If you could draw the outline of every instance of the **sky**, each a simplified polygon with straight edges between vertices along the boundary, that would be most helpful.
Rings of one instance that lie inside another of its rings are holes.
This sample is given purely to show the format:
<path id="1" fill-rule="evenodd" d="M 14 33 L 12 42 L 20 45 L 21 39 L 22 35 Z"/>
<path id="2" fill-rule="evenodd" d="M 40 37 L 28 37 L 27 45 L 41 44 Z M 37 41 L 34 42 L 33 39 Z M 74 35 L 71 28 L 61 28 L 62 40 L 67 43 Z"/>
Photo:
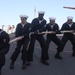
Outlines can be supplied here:
<path id="1" fill-rule="evenodd" d="M 56 24 L 57 22 L 60 28 L 65 21 L 66 23 L 67 17 L 68 16 L 73 16 L 74 18 L 73 22 L 74 20 L 75 22 L 75 10 L 70 9 L 66 9 L 62 7 L 65 6 L 70 6 L 75 7 L 75 0 L 0 0 L 0 26 L 3 25 L 17 25 L 20 21 L 19 15 L 24 14 L 29 16 L 28 20 L 27 21 L 31 23 L 32 19 L 34 19 L 34 7 L 36 10 L 36 16 L 35 17 L 39 16 L 38 15 L 38 11 L 45 11 L 45 13 L 44 17 L 47 21 L 48 24 L 49 21 L 49 17 L 53 16 L 54 17 L 56 18 Z"/>

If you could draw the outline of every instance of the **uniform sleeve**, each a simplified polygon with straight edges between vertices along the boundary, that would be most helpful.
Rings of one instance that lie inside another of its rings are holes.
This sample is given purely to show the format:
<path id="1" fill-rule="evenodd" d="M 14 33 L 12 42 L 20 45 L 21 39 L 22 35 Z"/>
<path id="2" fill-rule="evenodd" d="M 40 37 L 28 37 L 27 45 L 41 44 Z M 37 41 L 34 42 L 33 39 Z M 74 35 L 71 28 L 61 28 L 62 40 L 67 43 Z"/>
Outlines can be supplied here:
<path id="1" fill-rule="evenodd" d="M 32 29 L 34 28 L 32 24 L 31 22 L 28 33 L 35 31 Z"/>
<path id="2" fill-rule="evenodd" d="M 61 31 L 65 30 L 65 24 L 63 24 L 61 28 Z"/>
<path id="3" fill-rule="evenodd" d="M 74 24 L 74 33 L 75 31 L 75 22 Z"/>
<path id="4" fill-rule="evenodd" d="M 34 32 L 36 21 L 36 19 L 33 19 L 30 25 L 29 29 L 28 34 L 32 32 Z"/>
<path id="5" fill-rule="evenodd" d="M 8 53 L 10 46 L 9 44 L 6 48 L 1 49 L 0 54 L 3 54 L 4 55 Z"/>
<path id="6" fill-rule="evenodd" d="M 9 46 L 9 43 L 10 39 L 8 34 L 4 31 L 3 31 L 1 35 L 3 40 L 3 42 L 0 46 L 0 50 L 1 49 L 5 48 Z"/>
<path id="7" fill-rule="evenodd" d="M 36 19 L 33 19 L 31 23 L 31 29 L 32 33 L 35 27 L 36 21 Z"/>
<path id="8" fill-rule="evenodd" d="M 56 24 L 56 34 L 60 34 L 62 32 L 60 32 L 58 24 Z"/>
<path id="9" fill-rule="evenodd" d="M 30 23 L 28 26 L 28 31 L 22 36 L 27 37 L 29 37 L 29 33 L 32 32 L 31 25 Z"/>
<path id="10" fill-rule="evenodd" d="M 18 37 L 19 35 L 19 25 L 17 25 L 15 35 L 15 37 Z"/>

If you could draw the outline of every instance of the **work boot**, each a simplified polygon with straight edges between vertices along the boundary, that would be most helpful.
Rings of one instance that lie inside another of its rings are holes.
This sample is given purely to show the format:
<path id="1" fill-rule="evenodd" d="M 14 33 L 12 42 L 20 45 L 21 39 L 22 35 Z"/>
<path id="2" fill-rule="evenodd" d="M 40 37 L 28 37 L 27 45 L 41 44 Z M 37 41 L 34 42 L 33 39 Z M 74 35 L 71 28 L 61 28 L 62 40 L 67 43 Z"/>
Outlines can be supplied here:
<path id="1" fill-rule="evenodd" d="M 31 64 L 28 60 L 26 63 L 27 66 L 30 66 Z"/>
<path id="2" fill-rule="evenodd" d="M 23 61 L 22 65 L 22 69 L 26 69 L 26 62 Z"/>
<path id="3" fill-rule="evenodd" d="M 10 65 L 10 69 L 14 69 L 14 61 L 11 61 Z"/>
<path id="4" fill-rule="evenodd" d="M 72 56 L 75 57 L 75 52 L 74 53 L 73 51 Z"/>
<path id="5" fill-rule="evenodd" d="M 59 55 L 61 54 L 56 54 L 55 57 L 57 59 L 64 59 Z"/>
<path id="6" fill-rule="evenodd" d="M 41 64 L 42 63 L 45 65 L 49 65 L 48 61 L 46 60 L 41 60 Z"/>

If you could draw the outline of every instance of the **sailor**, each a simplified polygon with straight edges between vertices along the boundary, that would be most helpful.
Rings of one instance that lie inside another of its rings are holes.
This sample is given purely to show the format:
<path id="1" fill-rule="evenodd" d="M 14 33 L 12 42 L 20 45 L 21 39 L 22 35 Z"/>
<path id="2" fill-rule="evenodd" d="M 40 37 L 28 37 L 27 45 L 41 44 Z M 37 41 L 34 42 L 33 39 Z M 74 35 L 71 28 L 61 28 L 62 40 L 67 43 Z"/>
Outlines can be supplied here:
<path id="1" fill-rule="evenodd" d="M 9 46 L 9 41 L 10 39 L 8 33 L 7 33 L 1 29 L 0 30 L 0 75 L 1 75 L 1 72 L 2 68 L 5 64 L 5 55 L 8 53 L 10 45 Z"/>
<path id="2" fill-rule="evenodd" d="M 52 31 L 52 34 L 47 34 L 47 40 L 46 38 L 47 47 L 49 50 L 49 45 L 52 40 L 58 47 L 57 48 L 57 52 L 55 56 L 55 58 L 60 59 L 62 59 L 61 55 L 60 57 L 60 52 L 62 52 L 61 47 L 62 49 L 62 45 L 63 46 L 61 41 L 60 40 L 60 39 L 55 35 L 59 33 L 60 35 L 59 27 L 57 23 L 55 23 L 56 18 L 55 17 L 51 17 L 49 18 L 50 22 L 50 23 L 47 24 L 47 31 Z"/>
<path id="3" fill-rule="evenodd" d="M 52 40 L 58 47 L 57 48 L 57 52 L 55 56 L 55 58 L 60 59 L 62 59 L 61 55 L 60 57 L 60 52 L 62 52 L 61 48 L 63 47 L 62 43 L 58 37 L 55 35 L 59 33 L 60 35 L 60 32 L 59 27 L 57 23 L 55 23 L 56 18 L 54 17 L 50 17 L 49 20 L 50 22 L 45 26 L 43 27 L 45 28 L 41 28 L 43 29 L 38 32 L 45 31 L 47 31 L 51 33 L 47 34 L 46 41 L 47 47 L 47 51 L 49 49 L 49 45 Z"/>
<path id="4" fill-rule="evenodd" d="M 10 69 L 14 69 L 14 63 L 16 60 L 20 52 L 22 46 L 22 52 L 21 50 L 22 53 L 21 58 L 23 62 L 22 63 L 22 69 L 26 69 L 26 63 L 28 66 L 29 64 L 25 62 L 27 62 L 27 48 L 29 40 L 28 32 L 30 28 L 30 23 L 27 22 L 27 20 L 28 16 L 26 15 L 20 15 L 21 23 L 18 24 L 16 28 L 16 33 L 15 34 L 17 38 L 18 36 L 19 40 L 17 42 L 17 47 L 16 47 L 14 52 L 13 53 L 11 57 L 11 61 L 12 60 L 10 64 Z"/>
<path id="5" fill-rule="evenodd" d="M 73 17 L 72 16 L 68 16 L 67 18 L 67 22 L 65 22 L 62 26 L 61 31 L 68 31 L 70 32 L 65 32 L 63 36 L 61 41 L 63 42 L 63 46 L 62 51 L 64 48 L 64 47 L 68 40 L 70 40 L 73 46 L 72 50 L 73 49 L 72 57 L 73 55 L 75 58 L 75 37 L 73 33 L 75 32 L 75 22 L 73 22 Z"/>
<path id="6" fill-rule="evenodd" d="M 29 62 L 33 61 L 33 55 L 35 43 L 36 40 L 39 42 L 42 50 L 41 53 L 41 63 L 46 64 L 44 65 L 49 65 L 48 61 L 47 61 L 49 58 L 47 49 L 46 42 L 43 36 L 43 35 L 36 34 L 40 32 L 38 31 L 41 30 L 46 24 L 46 20 L 42 17 L 44 17 L 44 13 L 46 12 L 42 11 L 39 11 L 38 13 L 38 17 L 32 20 L 31 26 L 32 32 L 33 32 L 35 33 L 31 35 L 31 39 L 28 51 L 28 56 L 29 54 L 28 58 Z"/>

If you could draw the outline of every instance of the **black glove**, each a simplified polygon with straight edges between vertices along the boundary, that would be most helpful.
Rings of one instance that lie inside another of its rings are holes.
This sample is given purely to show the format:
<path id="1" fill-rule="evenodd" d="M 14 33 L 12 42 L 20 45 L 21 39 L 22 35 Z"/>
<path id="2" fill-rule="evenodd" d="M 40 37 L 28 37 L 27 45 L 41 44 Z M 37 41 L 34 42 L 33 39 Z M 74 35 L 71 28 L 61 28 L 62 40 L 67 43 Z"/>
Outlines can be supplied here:
<path id="1" fill-rule="evenodd" d="M 38 31 L 34 31 L 34 34 L 38 34 Z"/>
<path id="2" fill-rule="evenodd" d="M 56 30 L 56 34 L 61 34 L 60 30 Z"/>

